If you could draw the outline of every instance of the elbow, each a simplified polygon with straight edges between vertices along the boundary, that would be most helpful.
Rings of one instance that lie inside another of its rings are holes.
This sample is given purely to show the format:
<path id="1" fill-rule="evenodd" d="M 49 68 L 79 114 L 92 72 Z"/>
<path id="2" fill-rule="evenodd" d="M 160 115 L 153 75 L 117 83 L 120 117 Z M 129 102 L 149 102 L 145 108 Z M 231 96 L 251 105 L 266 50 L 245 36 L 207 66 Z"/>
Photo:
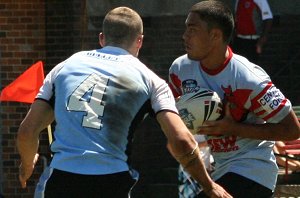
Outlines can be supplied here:
<path id="1" fill-rule="evenodd" d="M 294 133 L 292 139 L 292 140 L 296 140 L 300 138 L 300 131 L 298 131 Z"/>
<path id="2" fill-rule="evenodd" d="M 24 141 L 28 140 L 29 136 L 29 133 L 25 132 L 28 131 L 25 129 L 27 128 L 21 125 L 23 124 L 21 124 L 18 130 L 17 137 L 17 143 L 19 144 L 21 142 L 26 142 Z"/>
<path id="3" fill-rule="evenodd" d="M 295 123 L 297 123 L 293 129 L 292 132 L 293 130 L 292 135 L 292 140 L 296 140 L 300 138 L 300 124 L 297 118 L 297 122 Z"/>
<path id="4" fill-rule="evenodd" d="M 30 141 L 28 140 L 32 139 L 37 138 L 35 134 L 33 129 L 32 128 L 27 126 L 28 125 L 21 124 L 18 130 L 17 139 L 18 142 Z"/>
<path id="5" fill-rule="evenodd" d="M 284 120 L 279 124 L 282 124 L 280 128 L 281 134 L 282 134 L 282 138 L 284 138 L 284 140 L 289 141 L 296 140 L 300 138 L 300 124 L 298 119 L 294 113 L 295 112 L 290 112 L 290 114 L 284 118 Z"/>
<path id="6" fill-rule="evenodd" d="M 296 128 L 298 129 L 292 130 L 291 131 L 289 134 L 289 135 L 286 136 L 286 140 L 289 141 L 296 140 L 300 138 L 300 128 Z"/>
<path id="7" fill-rule="evenodd" d="M 173 156 L 173 157 L 177 158 L 186 154 L 187 153 L 191 152 L 195 147 L 195 146 L 197 143 L 191 139 L 182 139 L 180 140 L 176 140 L 178 141 L 171 143 L 170 141 L 167 146 L 167 147 L 169 151 Z"/>

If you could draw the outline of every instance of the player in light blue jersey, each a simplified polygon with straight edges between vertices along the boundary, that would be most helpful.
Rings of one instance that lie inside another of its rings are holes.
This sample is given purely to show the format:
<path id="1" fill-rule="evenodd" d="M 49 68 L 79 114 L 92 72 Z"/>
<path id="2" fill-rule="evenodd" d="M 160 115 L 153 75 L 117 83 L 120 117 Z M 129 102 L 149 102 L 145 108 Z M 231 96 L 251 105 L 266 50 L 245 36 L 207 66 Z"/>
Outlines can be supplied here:
<path id="1" fill-rule="evenodd" d="M 19 179 L 22 187 L 26 188 L 26 182 L 31 175 L 38 157 L 38 139 L 40 132 L 55 119 L 56 123 L 54 134 L 54 140 L 51 146 L 53 157 L 50 165 L 41 176 L 35 192 L 35 197 L 59 197 L 68 198 L 79 197 L 124 198 L 130 196 L 130 192 L 138 177 L 137 171 L 132 170 L 128 161 L 129 157 L 128 153 L 136 125 L 143 119 L 145 114 L 152 111 L 160 125 L 168 140 L 170 152 L 203 187 L 207 195 L 214 197 L 231 197 L 224 189 L 212 181 L 203 164 L 196 141 L 181 120 L 176 109 L 174 97 L 166 82 L 160 78 L 137 59 L 143 40 L 143 30 L 142 21 L 139 15 L 131 9 L 126 7 L 119 7 L 110 11 L 105 17 L 103 24 L 103 32 L 99 36 L 102 49 L 78 52 L 59 64 L 50 71 L 27 115 L 21 124 L 18 133 L 17 144 L 21 159 Z"/>

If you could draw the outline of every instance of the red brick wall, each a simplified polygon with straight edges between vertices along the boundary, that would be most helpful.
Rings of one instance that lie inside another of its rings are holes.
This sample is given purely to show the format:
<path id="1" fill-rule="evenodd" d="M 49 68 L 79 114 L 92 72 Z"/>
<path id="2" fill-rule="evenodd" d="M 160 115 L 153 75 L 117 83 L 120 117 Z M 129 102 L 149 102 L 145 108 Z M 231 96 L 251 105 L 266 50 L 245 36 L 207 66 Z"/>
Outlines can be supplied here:
<path id="1" fill-rule="evenodd" d="M 45 59 L 45 4 L 43 0 L 30 0 L 18 1 L 2 0 L 0 3 L 0 28 L 1 78 L 1 86 L 4 87 L 14 80 L 18 76 L 36 61 Z M 1 116 L 2 120 L 1 125 L 2 150 L 3 176 L 1 175 L 2 188 L 6 197 L 32 197 L 32 193 L 34 189 L 34 182 L 29 181 L 29 187 L 24 190 L 20 189 L 18 181 L 18 174 L 19 158 L 16 151 L 15 140 L 18 127 L 28 109 L 29 104 L 24 104 L 13 102 L 1 102 L 1 109 L 2 111 Z M 37 171 L 33 174 L 33 178 L 38 178 Z M 38 165 L 37 170 L 40 169 Z"/>

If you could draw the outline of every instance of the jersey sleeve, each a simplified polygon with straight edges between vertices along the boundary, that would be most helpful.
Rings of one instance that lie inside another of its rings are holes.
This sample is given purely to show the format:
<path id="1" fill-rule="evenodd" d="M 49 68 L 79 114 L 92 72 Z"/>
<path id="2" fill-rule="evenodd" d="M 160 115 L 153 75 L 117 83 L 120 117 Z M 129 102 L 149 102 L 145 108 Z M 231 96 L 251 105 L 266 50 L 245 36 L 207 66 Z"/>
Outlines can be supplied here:
<path id="1" fill-rule="evenodd" d="M 151 99 L 152 109 L 153 109 L 155 113 L 157 113 L 164 110 L 171 111 L 177 113 L 178 113 L 178 111 L 175 104 L 175 100 L 169 87 L 166 81 L 157 76 L 153 73 L 152 72 L 150 73 L 152 80 L 151 95 Z"/>
<path id="2" fill-rule="evenodd" d="M 233 108 L 231 108 L 231 113 L 234 118 L 239 121 L 244 121 L 254 123 L 260 123 L 264 122 L 273 123 L 277 123 L 281 121 L 290 111 L 291 107 L 291 103 L 277 87 L 273 83 L 269 75 L 260 67 L 254 64 L 250 64 L 247 60 L 239 56 L 235 58 L 239 60 L 233 70 L 234 74 L 230 73 L 230 76 L 233 77 L 229 87 L 226 86 L 223 88 L 226 100 L 233 104 Z"/>
<path id="3" fill-rule="evenodd" d="M 277 123 L 281 121 L 291 110 L 291 103 L 277 87 L 273 83 L 271 79 L 267 73 L 260 67 L 255 66 L 252 73 L 248 77 L 248 82 L 250 82 L 250 87 L 254 88 L 250 96 L 251 101 L 251 105 L 250 110 L 258 117 L 267 122 L 272 123 Z"/>
<path id="4" fill-rule="evenodd" d="M 61 62 L 56 66 L 49 72 L 44 80 L 43 84 L 39 91 L 39 92 L 36 97 L 36 99 L 41 99 L 49 102 L 52 98 L 54 95 L 54 81 L 57 76 L 58 73 L 63 66 L 65 62 Z"/>
<path id="5" fill-rule="evenodd" d="M 261 90 L 256 96 L 252 98 L 251 102 L 252 106 L 252 110 L 257 116 L 261 118 L 265 121 L 271 123 L 276 123 L 281 121 L 290 111 L 292 107 L 291 103 L 283 94 L 272 82 L 271 82 L 260 84 Z"/>
<path id="6" fill-rule="evenodd" d="M 255 2 L 261 11 L 261 14 L 262 20 L 272 19 L 273 17 L 273 15 L 267 0 L 255 0 Z"/>

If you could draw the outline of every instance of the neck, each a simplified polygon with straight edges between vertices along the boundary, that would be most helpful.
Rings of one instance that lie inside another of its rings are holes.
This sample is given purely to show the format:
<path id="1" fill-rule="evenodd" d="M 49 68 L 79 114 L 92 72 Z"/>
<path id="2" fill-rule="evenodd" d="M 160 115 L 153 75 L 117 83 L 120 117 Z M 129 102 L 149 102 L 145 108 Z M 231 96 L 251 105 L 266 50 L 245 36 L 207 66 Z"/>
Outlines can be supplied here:
<path id="1" fill-rule="evenodd" d="M 217 69 L 222 66 L 227 58 L 228 58 L 229 54 L 228 48 L 227 45 L 225 45 L 220 48 L 215 48 L 216 50 L 211 51 L 211 52 L 207 57 L 200 61 L 201 65 L 209 70 L 213 70 Z"/>

